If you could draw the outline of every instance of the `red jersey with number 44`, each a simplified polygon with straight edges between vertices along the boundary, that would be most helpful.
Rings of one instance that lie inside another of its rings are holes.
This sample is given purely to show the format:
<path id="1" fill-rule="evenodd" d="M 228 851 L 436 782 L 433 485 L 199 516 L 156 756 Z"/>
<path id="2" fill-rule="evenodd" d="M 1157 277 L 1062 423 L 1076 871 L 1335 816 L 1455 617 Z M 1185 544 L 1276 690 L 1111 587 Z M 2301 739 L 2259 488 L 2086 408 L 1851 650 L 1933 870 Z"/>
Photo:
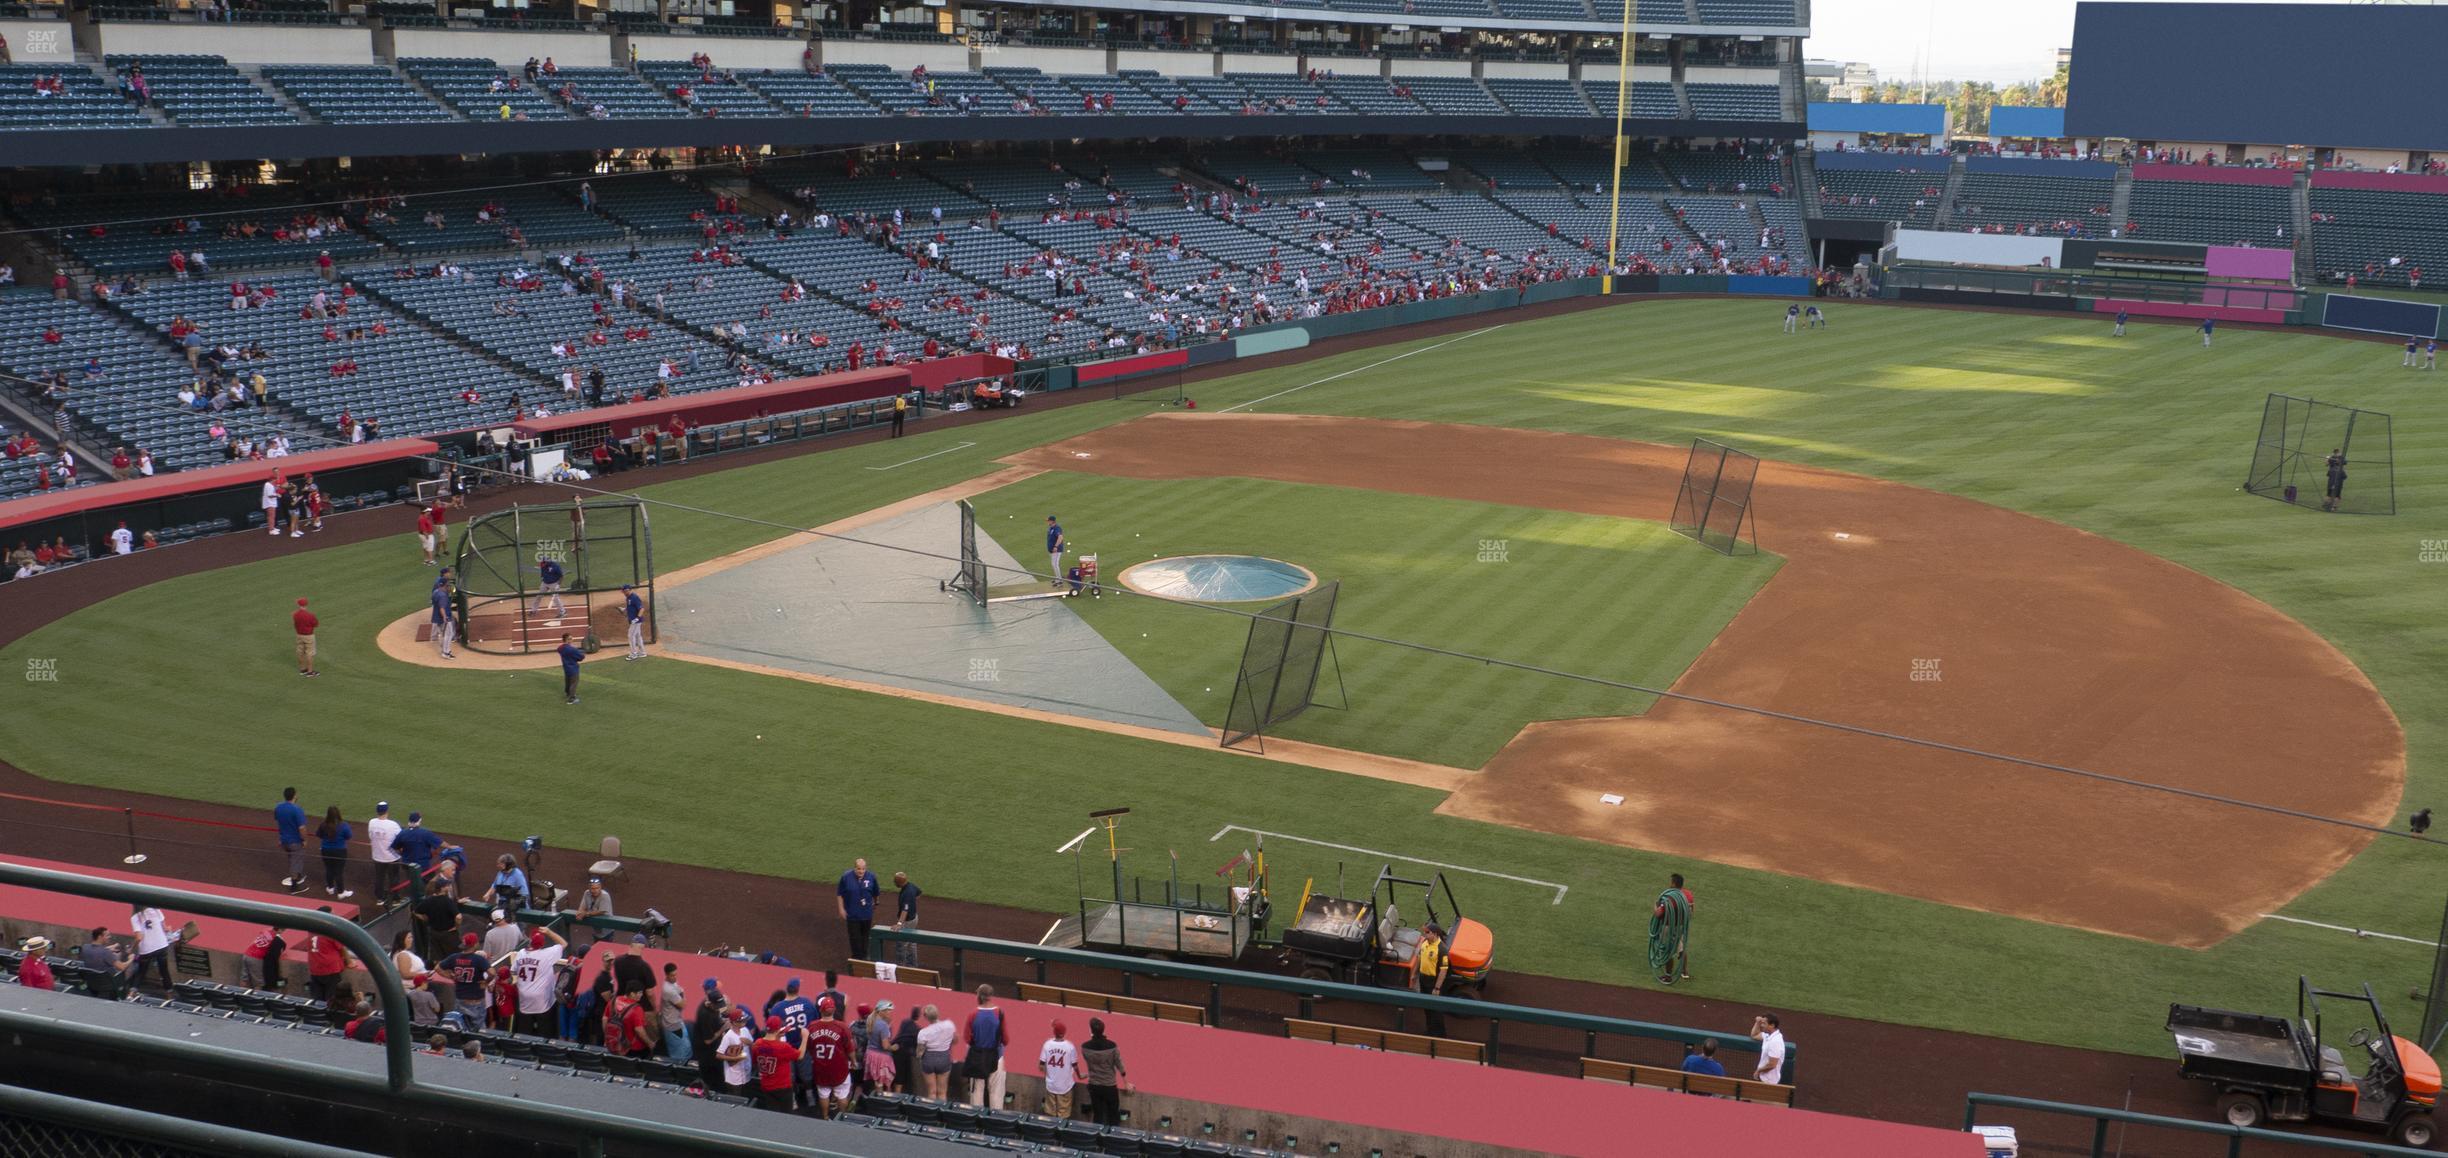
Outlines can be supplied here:
<path id="1" fill-rule="evenodd" d="M 839 1020 L 827 1019 L 812 1024 L 807 1031 L 807 1055 L 811 1062 L 815 1084 L 821 1087 L 834 1087 L 848 1081 L 851 1068 L 851 1039 L 847 1025 Z"/>

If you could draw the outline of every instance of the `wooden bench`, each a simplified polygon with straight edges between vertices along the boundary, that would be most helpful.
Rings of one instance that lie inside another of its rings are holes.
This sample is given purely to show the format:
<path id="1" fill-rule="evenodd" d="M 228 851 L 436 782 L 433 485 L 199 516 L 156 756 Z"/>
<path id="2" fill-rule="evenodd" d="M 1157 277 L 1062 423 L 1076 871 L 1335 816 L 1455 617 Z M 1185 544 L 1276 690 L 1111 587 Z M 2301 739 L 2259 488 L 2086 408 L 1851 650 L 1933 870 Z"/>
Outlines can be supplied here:
<path id="1" fill-rule="evenodd" d="M 1016 995 L 1023 1001 L 1156 1019 L 1162 1021 L 1201 1025 L 1209 1025 L 1206 1008 L 1198 1006 L 1072 989 L 1021 981 Z"/>
<path id="2" fill-rule="evenodd" d="M 937 971 L 909 965 L 898 965 L 895 970 L 896 981 L 930 987 L 943 988 L 941 974 Z M 854 958 L 849 961 L 854 976 L 873 979 L 879 976 L 876 962 Z"/>
<path id="3" fill-rule="evenodd" d="M 1742 1101 L 1791 1107 L 1795 1093 L 1795 1086 L 1691 1073 L 1681 1070 L 1586 1057 L 1581 1059 L 1581 1075 L 1586 1080 L 1635 1085 L 1697 1095 L 1730 1098 Z"/>
<path id="4" fill-rule="evenodd" d="M 1486 1065 L 1486 1047 L 1481 1043 L 1445 1038 L 1298 1019 L 1285 1019 L 1286 1037 L 1450 1060 Z"/>

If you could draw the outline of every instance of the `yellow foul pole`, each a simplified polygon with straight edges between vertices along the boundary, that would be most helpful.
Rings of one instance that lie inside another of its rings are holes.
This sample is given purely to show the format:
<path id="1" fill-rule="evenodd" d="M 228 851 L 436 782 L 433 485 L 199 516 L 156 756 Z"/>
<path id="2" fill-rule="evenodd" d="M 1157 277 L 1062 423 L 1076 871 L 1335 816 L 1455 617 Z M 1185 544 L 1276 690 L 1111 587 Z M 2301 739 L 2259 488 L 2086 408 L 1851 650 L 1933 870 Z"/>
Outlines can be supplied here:
<path id="1" fill-rule="evenodd" d="M 1619 38 L 1618 92 L 1613 126 L 1614 154 L 1610 185 L 1610 213 L 1606 269 L 1602 277 L 1602 294 L 1611 294 L 1614 272 L 1618 262 L 1622 174 L 1628 158 L 1628 142 L 1624 131 L 1634 50 L 1632 37 L 1634 25 L 1633 16 L 1637 0 L 1622 0 L 1622 20 Z"/>

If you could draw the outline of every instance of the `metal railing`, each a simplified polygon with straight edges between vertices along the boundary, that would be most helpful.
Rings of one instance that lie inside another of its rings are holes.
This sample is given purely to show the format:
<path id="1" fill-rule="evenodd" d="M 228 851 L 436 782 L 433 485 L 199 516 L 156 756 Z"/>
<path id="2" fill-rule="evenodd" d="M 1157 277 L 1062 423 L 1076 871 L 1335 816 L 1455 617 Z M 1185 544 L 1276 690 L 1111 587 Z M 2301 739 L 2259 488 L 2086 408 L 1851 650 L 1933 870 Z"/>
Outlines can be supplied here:
<path id="1" fill-rule="evenodd" d="M 1147 977 L 1205 983 L 1210 1024 L 1221 1024 L 1223 990 L 1233 988 L 1289 994 L 1299 998 L 1299 1018 L 1312 1021 L 1316 1001 L 1345 1001 L 1487 1021 L 1487 1061 L 1496 1064 L 1502 1024 L 1507 1022 L 1582 1031 L 1585 1056 L 1596 1056 L 1601 1036 L 1667 1041 L 1693 1046 L 1714 1038 L 1725 1050 L 1756 1053 L 1759 1045 L 1738 1032 L 1702 1029 L 1401 990 L 1268 974 L 1204 965 L 1120 956 L 1096 951 L 1061 948 L 919 929 L 892 929 L 878 925 L 870 934 L 875 943 L 941 947 L 951 952 L 950 986 L 964 991 L 969 954 L 1016 958 L 1033 966 L 1035 981 L 1046 984 L 1049 964 L 1064 964 L 1119 972 L 1122 996 L 1134 996 L 1134 978 Z M 1788 1039 L 1783 1083 L 1797 1082 L 1799 1047 Z"/>
<path id="2" fill-rule="evenodd" d="M 1981 1106 L 2091 1119 L 2094 1124 L 2093 1138 L 2087 1153 L 2094 1158 L 2105 1158 L 2109 1153 L 2109 1124 L 2115 1123 L 2226 1137 L 2231 1140 L 2226 1153 L 2232 1158 L 2240 1158 L 2245 1152 L 2244 1143 L 2253 1141 L 2390 1158 L 2414 1158 L 2436 1152 L 2425 1149 L 2414 1149 L 2383 1142 L 2340 1139 L 2164 1116 L 2114 1108 L 2089 1106 L 1972 1091 L 1966 1095 L 1964 1126 L 1969 1131 L 1976 1123 Z"/>
<path id="3" fill-rule="evenodd" d="M 841 1151 L 723 1134 L 707 1130 L 545 1104 L 536 1100 L 416 1082 L 413 1070 L 411 1019 L 405 991 L 386 951 L 365 930 L 333 914 L 136 882 L 102 879 L 0 861 L 0 883 L 96 899 L 121 901 L 334 936 L 359 958 L 380 997 L 387 1031 L 385 1071 L 382 1076 L 160 1034 L 89 1023 L 20 1009 L 0 1008 L 0 1035 L 22 1042 L 62 1039 L 78 1046 L 147 1057 L 153 1069 L 251 1075 L 269 1079 L 284 1091 L 313 1098 L 340 1095 L 389 1098 L 400 1108 L 419 1107 L 461 1116 L 493 1114 L 548 1137 L 570 1141 L 583 1152 L 602 1153 L 602 1143 L 624 1143 L 660 1155 L 701 1155 L 707 1158 L 852 1158 Z M 133 1121 L 159 1122 L 159 1116 L 97 1103 L 96 1120 L 126 1130 Z M 292 1151 L 302 1158 L 314 1152 Z"/>
<path id="4" fill-rule="evenodd" d="M 146 1153 L 150 1145 L 234 1158 L 366 1158 L 365 1152 L 158 1114 L 133 1114 L 123 1107 L 9 1085 L 0 1085 L 0 1121 L 11 1119 L 48 1127 L 39 1138 L 27 1125 L 0 1126 L 0 1152 L 51 1155 Z"/>

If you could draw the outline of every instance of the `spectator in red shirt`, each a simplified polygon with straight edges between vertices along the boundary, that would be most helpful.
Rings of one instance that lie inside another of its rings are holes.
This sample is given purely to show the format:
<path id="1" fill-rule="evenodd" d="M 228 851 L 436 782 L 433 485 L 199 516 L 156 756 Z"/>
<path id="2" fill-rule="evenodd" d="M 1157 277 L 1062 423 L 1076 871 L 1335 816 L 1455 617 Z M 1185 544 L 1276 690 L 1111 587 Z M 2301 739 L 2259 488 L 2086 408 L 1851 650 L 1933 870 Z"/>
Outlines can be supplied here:
<path id="1" fill-rule="evenodd" d="M 765 1022 L 766 1032 L 750 1049 L 755 1077 L 759 1088 L 759 1103 L 766 1108 L 788 1112 L 792 1109 L 793 1067 L 801 1052 L 790 1045 L 784 1037 L 785 1024 L 779 1017 L 770 1017 Z"/>
<path id="2" fill-rule="evenodd" d="M 436 540 L 436 525 L 431 510 L 421 510 L 418 515 L 416 531 L 422 548 L 424 565 L 431 567 L 435 564 Z"/>
<path id="3" fill-rule="evenodd" d="M 830 994 L 818 1000 L 820 1019 L 806 1030 L 807 1052 L 812 1062 L 815 1103 L 821 1116 L 829 1119 L 847 1111 L 851 1105 L 851 1078 L 853 1047 L 849 1027 L 843 1020 L 839 1003 Z"/>
<path id="4" fill-rule="evenodd" d="M 621 993 L 606 1009 L 602 1026 L 605 1048 L 615 1054 L 640 1057 L 653 1056 L 656 1051 L 655 1042 L 650 1038 L 646 1010 L 635 993 Z"/>
<path id="5" fill-rule="evenodd" d="M 47 990 L 57 990 L 56 977 L 47 962 L 46 957 L 52 946 L 47 937 L 35 936 L 22 943 L 21 948 L 26 955 L 20 966 L 17 978 L 18 984 L 31 988 Z"/>
<path id="6" fill-rule="evenodd" d="M 348 965 L 348 954 L 338 941 L 320 934 L 309 934 L 306 950 L 310 994 L 314 1000 L 329 1002 L 339 988 L 341 979 Z M 318 912 L 331 913 L 331 906 L 318 906 Z"/>
<path id="7" fill-rule="evenodd" d="M 319 619 L 308 610 L 308 599 L 299 597 L 292 619 L 296 642 L 295 646 L 300 675 L 312 678 L 320 673 L 315 667 L 316 651 L 316 632 L 319 625 Z"/>

